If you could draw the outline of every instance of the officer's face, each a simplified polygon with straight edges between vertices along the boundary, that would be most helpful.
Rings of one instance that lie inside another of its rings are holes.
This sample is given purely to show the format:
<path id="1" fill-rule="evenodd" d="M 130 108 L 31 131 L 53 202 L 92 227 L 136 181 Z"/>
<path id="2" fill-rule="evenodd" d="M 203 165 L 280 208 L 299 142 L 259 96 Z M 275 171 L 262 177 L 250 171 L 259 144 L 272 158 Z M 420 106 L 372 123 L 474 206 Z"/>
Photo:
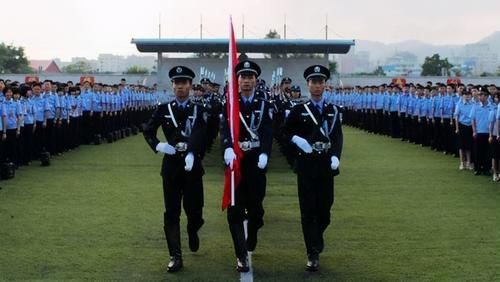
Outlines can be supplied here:
<path id="1" fill-rule="evenodd" d="M 325 79 L 319 78 L 308 79 L 308 88 L 311 95 L 311 98 L 321 99 L 323 93 L 325 89 L 326 83 Z"/>
<path id="2" fill-rule="evenodd" d="M 469 92 L 464 95 L 463 96 L 465 100 L 466 102 L 467 100 L 467 102 L 471 100 L 472 96 Z"/>
<path id="3" fill-rule="evenodd" d="M 199 97 L 203 96 L 203 91 L 199 89 L 195 89 L 197 90 L 194 90 L 193 94 L 195 97 Z"/>
<path id="4" fill-rule="evenodd" d="M 186 79 L 178 79 L 172 81 L 172 87 L 174 91 L 176 98 L 182 99 L 186 99 L 189 97 L 189 93 L 191 89 L 191 81 Z"/>
<path id="5" fill-rule="evenodd" d="M 12 98 L 13 94 L 12 90 L 9 89 L 5 94 L 5 98 L 8 100 L 10 100 Z"/>
<path id="6" fill-rule="evenodd" d="M 485 103 L 488 101 L 488 95 L 480 94 L 479 97 L 480 102 Z"/>
<path id="7" fill-rule="evenodd" d="M 241 91 L 244 92 L 249 92 L 253 90 L 255 88 L 256 84 L 256 78 L 254 74 L 252 73 L 243 73 L 238 76 L 238 83 Z"/>
<path id="8" fill-rule="evenodd" d="M 51 91 L 52 87 L 51 88 L 51 84 L 50 82 L 46 82 L 42 85 L 44 86 L 44 91 L 49 92 Z"/>
<path id="9" fill-rule="evenodd" d="M 300 92 L 296 91 L 292 91 L 291 93 L 291 97 L 294 99 L 296 99 L 300 98 Z"/>
<path id="10" fill-rule="evenodd" d="M 35 86 L 31 89 L 33 90 L 33 94 L 37 96 L 39 96 L 41 92 L 41 87 L 39 86 Z"/>
<path id="11" fill-rule="evenodd" d="M 287 92 L 289 92 L 290 91 L 291 83 L 287 81 L 285 81 L 284 83 L 283 81 L 282 87 L 282 91 Z"/>

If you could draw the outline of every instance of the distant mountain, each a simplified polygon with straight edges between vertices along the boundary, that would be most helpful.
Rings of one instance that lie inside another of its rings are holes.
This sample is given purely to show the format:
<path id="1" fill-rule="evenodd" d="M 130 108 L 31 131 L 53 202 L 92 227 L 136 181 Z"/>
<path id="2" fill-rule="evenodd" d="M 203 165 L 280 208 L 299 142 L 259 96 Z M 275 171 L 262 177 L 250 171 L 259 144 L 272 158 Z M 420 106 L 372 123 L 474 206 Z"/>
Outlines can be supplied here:
<path id="1" fill-rule="evenodd" d="M 383 64 L 388 57 L 392 56 L 397 52 L 409 52 L 415 54 L 418 58 L 419 61 L 423 61 L 426 56 L 430 56 L 438 52 L 443 57 L 450 57 L 459 56 L 463 54 L 464 45 L 435 45 L 420 41 L 414 40 L 409 40 L 396 43 L 386 44 L 381 42 L 362 40 L 356 40 L 355 52 L 365 51 L 370 52 L 370 60 L 373 62 L 378 62 Z M 500 31 L 498 31 L 475 43 L 486 43 L 490 44 L 490 50 L 500 53 Z"/>
<path id="2" fill-rule="evenodd" d="M 490 44 L 490 50 L 497 50 L 497 52 L 500 52 L 500 31 L 497 31 L 492 34 L 484 38 L 477 43 L 485 43 Z"/>

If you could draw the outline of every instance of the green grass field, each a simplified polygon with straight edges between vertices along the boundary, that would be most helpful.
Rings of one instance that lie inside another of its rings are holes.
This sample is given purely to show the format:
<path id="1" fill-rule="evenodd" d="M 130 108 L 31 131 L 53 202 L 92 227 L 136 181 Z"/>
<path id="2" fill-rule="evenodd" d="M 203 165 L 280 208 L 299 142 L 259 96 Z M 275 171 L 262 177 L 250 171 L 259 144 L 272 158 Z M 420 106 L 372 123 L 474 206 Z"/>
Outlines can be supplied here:
<path id="1" fill-rule="evenodd" d="M 326 249 L 321 258 L 321 272 L 312 274 L 304 272 L 305 250 L 302 238 L 295 177 L 277 151 L 271 158 L 267 187 L 265 225 L 259 234 L 259 243 L 253 257 L 255 281 L 402 281 L 500 281 L 500 184 L 491 182 L 490 178 L 458 171 L 458 160 L 410 144 L 345 128 L 344 154 L 341 163 L 341 174 L 336 180 L 332 223 L 326 233 Z M 159 171 L 161 156 L 153 154 L 140 135 L 109 145 L 87 146 L 53 159 L 52 166 L 46 168 L 36 165 L 20 168 L 14 180 L 0 182 L 0 280 L 98 280 L 235 281 L 239 279 L 225 214 L 220 209 L 223 177 L 219 151 L 212 152 L 205 160 L 205 226 L 200 230 L 201 246 L 199 253 L 189 253 L 183 216 L 183 247 L 185 268 L 178 274 L 167 274 L 165 267 L 168 255 L 163 233 L 163 201 Z"/>

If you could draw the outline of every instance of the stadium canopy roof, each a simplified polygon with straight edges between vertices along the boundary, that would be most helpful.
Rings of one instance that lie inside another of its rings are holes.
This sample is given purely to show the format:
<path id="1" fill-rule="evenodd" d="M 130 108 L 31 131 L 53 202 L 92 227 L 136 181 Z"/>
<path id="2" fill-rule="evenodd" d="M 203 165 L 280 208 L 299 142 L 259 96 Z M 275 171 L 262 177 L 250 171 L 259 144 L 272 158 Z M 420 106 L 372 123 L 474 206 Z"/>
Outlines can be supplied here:
<path id="1" fill-rule="evenodd" d="M 297 39 L 240 39 L 235 41 L 237 42 L 237 48 L 239 53 L 292 53 L 345 54 L 355 45 L 355 40 L 319 40 Z M 228 39 L 132 39 L 131 43 L 136 45 L 137 49 L 141 52 L 147 52 L 156 53 L 160 52 L 169 53 L 199 53 L 222 52 L 228 52 Z"/>

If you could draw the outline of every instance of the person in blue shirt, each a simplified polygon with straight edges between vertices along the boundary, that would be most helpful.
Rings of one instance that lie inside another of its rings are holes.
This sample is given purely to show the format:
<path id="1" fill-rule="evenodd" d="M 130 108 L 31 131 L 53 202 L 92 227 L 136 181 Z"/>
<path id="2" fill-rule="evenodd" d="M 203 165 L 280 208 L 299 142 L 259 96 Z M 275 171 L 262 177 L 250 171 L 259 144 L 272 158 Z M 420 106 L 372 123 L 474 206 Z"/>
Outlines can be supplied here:
<path id="1" fill-rule="evenodd" d="M 85 81 L 82 88 L 80 96 L 81 96 L 82 108 L 82 118 L 81 122 L 82 132 L 82 140 L 83 144 L 90 144 L 94 135 L 95 130 L 92 125 L 94 102 L 94 94 L 91 89 L 90 81 Z"/>
<path id="2" fill-rule="evenodd" d="M 20 100 L 24 106 L 24 129 L 22 133 L 23 139 L 23 145 L 24 149 L 22 159 L 23 164 L 28 164 L 36 158 L 35 151 L 34 135 L 36 130 L 35 115 L 36 111 L 37 111 L 35 102 L 34 102 L 31 88 L 28 86 L 24 86 L 26 87 L 21 88 L 21 95 L 24 97 Z"/>
<path id="3" fill-rule="evenodd" d="M 3 137 L 5 140 L 5 148 L 3 158 L 4 161 L 11 162 L 16 166 L 16 168 L 20 165 L 20 161 L 17 147 L 19 143 L 18 140 L 21 132 L 21 109 L 20 104 L 14 101 L 13 98 L 14 93 L 18 94 L 20 89 L 7 86 L 2 90 L 5 96 L 5 100 L 2 105 L 2 117 L 4 126 L 3 129 Z"/>
<path id="4" fill-rule="evenodd" d="M 458 136 L 459 158 L 460 160 L 459 169 L 462 170 L 468 169 L 471 170 L 473 169 L 471 155 L 473 143 L 472 130 L 472 122 L 470 116 L 474 104 L 472 100 L 472 95 L 470 91 L 465 91 L 462 95 L 462 99 L 458 102 L 455 108 L 454 114 L 455 122 L 455 132 Z"/>
<path id="5" fill-rule="evenodd" d="M 452 117 L 455 106 L 455 98 L 456 96 L 455 91 L 455 87 L 452 85 L 446 85 L 446 94 L 442 98 L 441 103 L 439 106 L 441 114 L 442 136 L 443 153 L 446 154 L 450 153 L 454 153 L 455 149 L 453 139 L 454 141 L 453 130 L 453 121 Z"/>
<path id="6" fill-rule="evenodd" d="M 443 140 L 443 134 L 442 130 L 444 121 L 441 120 L 441 102 L 445 94 L 445 88 L 443 84 L 438 84 L 438 90 L 434 94 L 432 100 L 431 106 L 432 116 L 432 120 L 431 118 L 433 129 L 433 140 L 431 148 L 437 151 L 441 151 L 444 149 Z"/>
<path id="7" fill-rule="evenodd" d="M 402 90 L 402 91 L 399 96 L 398 103 L 399 108 L 398 111 L 398 115 L 400 122 L 400 130 L 402 141 L 404 141 L 408 140 L 408 121 L 407 116 L 408 102 L 409 96 L 408 87 L 404 86 L 403 85 Z"/>
<path id="8" fill-rule="evenodd" d="M 69 118 L 68 107 L 67 95 L 66 94 L 65 85 L 61 85 L 56 89 L 57 93 L 56 98 L 57 96 L 59 107 L 58 109 L 59 115 L 56 121 L 56 140 L 57 138 L 56 145 L 56 153 L 59 155 L 67 151 L 68 137 L 68 123 Z"/>
<path id="9" fill-rule="evenodd" d="M 390 96 L 390 105 L 389 112 L 390 110 L 391 136 L 393 138 L 400 138 L 400 122 L 398 114 L 399 108 L 399 96 L 401 91 L 400 87 L 395 85 L 392 89 Z"/>
<path id="10" fill-rule="evenodd" d="M 385 87 L 383 86 L 379 86 L 378 89 L 374 88 L 373 87 L 373 91 L 377 91 L 373 96 L 374 101 L 373 102 L 373 107 L 375 111 L 374 115 L 375 125 L 373 131 L 377 134 L 382 134 L 385 132 L 384 127 L 384 117 L 383 113 L 384 109 L 384 99 Z"/>
<path id="11" fill-rule="evenodd" d="M 474 143 L 475 163 L 475 175 L 488 174 L 491 168 L 491 162 L 488 154 L 489 144 L 488 146 L 489 132 L 489 118 L 490 112 L 492 108 L 488 101 L 489 96 L 488 92 L 484 90 L 480 90 L 479 99 L 479 103 L 473 106 L 470 116 L 472 123 Z"/>
<path id="12" fill-rule="evenodd" d="M 493 97 L 492 110 L 490 111 L 489 120 L 489 139 L 491 156 L 492 172 L 493 176 L 492 181 L 496 182 L 500 180 L 500 162 L 499 164 L 500 156 L 500 143 L 498 142 L 498 138 L 499 134 L 498 127 L 499 120 L 497 116 L 498 111 L 500 103 L 499 102 L 499 97 L 500 93 L 496 93 L 492 95 Z"/>
<path id="13" fill-rule="evenodd" d="M 76 149 L 80 144 L 80 135 L 81 137 L 80 127 L 82 112 L 82 100 L 80 96 L 80 89 L 77 87 L 69 87 L 70 94 L 68 98 L 69 108 L 69 134 L 70 138 L 69 147 L 70 150 Z"/>
<path id="14" fill-rule="evenodd" d="M 42 152 L 46 152 L 45 144 L 46 134 L 46 129 L 44 125 L 45 117 L 45 100 L 42 95 L 42 83 L 37 82 L 32 85 L 32 91 L 33 95 L 32 100 L 33 101 L 35 110 L 34 115 L 35 122 L 34 127 L 35 127 L 34 142 L 35 157 L 39 157 Z"/>
<path id="15" fill-rule="evenodd" d="M 43 84 L 45 92 L 42 94 L 45 101 L 44 110 L 45 114 L 44 119 L 44 125 L 46 138 L 45 139 L 45 148 L 49 151 L 51 155 L 57 155 L 57 140 L 56 123 L 59 117 L 59 110 L 60 106 L 59 104 L 59 100 L 56 93 L 51 92 L 53 88 L 52 87 L 52 83 L 46 79 Z"/>

